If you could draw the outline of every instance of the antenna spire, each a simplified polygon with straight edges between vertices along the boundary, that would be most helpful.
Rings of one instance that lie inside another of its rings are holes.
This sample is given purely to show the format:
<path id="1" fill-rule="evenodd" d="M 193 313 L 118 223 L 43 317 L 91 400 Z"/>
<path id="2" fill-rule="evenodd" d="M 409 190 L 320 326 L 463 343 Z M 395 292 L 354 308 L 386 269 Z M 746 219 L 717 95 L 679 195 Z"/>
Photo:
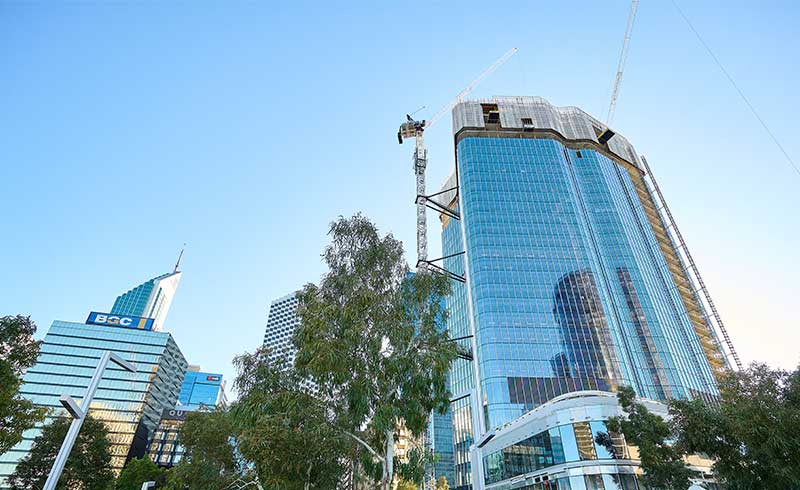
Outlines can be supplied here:
<path id="1" fill-rule="evenodd" d="M 179 269 L 180 262 L 184 253 L 185 247 L 186 247 L 186 243 L 184 243 L 174 268 L 174 273 L 178 272 L 178 267 Z"/>

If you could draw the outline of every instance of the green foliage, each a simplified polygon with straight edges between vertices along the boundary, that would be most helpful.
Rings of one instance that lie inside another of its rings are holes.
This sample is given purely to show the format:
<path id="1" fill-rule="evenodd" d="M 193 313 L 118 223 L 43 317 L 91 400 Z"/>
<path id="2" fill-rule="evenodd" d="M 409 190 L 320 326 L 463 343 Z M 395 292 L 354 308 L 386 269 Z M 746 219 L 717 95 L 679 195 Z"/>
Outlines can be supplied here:
<path id="1" fill-rule="evenodd" d="M 409 481 L 402 478 L 399 478 L 396 486 L 396 490 L 419 490 L 419 485 L 413 483 Z"/>
<path id="2" fill-rule="evenodd" d="M 648 487 L 666 490 L 684 490 L 691 485 L 691 478 L 694 474 L 687 466 L 683 459 L 685 452 L 681 446 L 669 443 L 676 438 L 672 426 L 659 416 L 649 412 L 645 406 L 635 401 L 635 391 L 629 387 L 620 387 L 618 394 L 618 400 L 627 417 L 617 417 L 609 419 L 607 424 L 610 431 L 623 433 L 628 442 L 638 446 L 644 476 L 643 481 Z M 609 445 L 611 442 L 609 437 L 597 437 L 597 443 Z"/>
<path id="3" fill-rule="evenodd" d="M 111 467 L 110 442 L 106 425 L 90 416 L 85 420 L 58 482 L 57 490 L 106 490 L 113 484 L 114 476 Z M 15 471 L 8 480 L 11 490 L 37 490 L 42 488 L 71 423 L 71 419 L 59 418 L 44 427 L 39 435 L 35 438 L 30 452 L 17 466 Z"/>
<path id="4" fill-rule="evenodd" d="M 632 388 L 622 388 L 618 396 L 628 420 L 617 418 L 609 421 L 609 429 L 613 431 L 621 430 L 629 442 L 639 446 L 646 483 L 652 487 L 686 489 L 691 473 L 680 458 L 688 454 L 703 454 L 715 461 L 713 469 L 716 477 L 729 490 L 747 490 L 755 488 L 770 490 L 800 490 L 800 374 L 800 370 L 792 372 L 773 370 L 762 364 L 752 364 L 747 370 L 728 373 L 720 382 L 720 398 L 718 403 L 710 404 L 697 400 L 674 400 L 669 402 L 670 423 L 650 413 L 640 404 L 635 403 Z"/>
<path id="5" fill-rule="evenodd" d="M 300 373 L 313 379 L 336 417 L 335 424 L 365 442 L 370 449 L 362 453 L 381 466 L 380 480 L 385 489 L 391 479 L 393 460 L 390 456 L 396 427 L 402 422 L 414 435 L 422 434 L 432 410 L 445 411 L 450 398 L 444 378 L 457 353 L 444 328 L 446 313 L 439 299 L 450 292 L 450 280 L 442 276 L 421 272 L 408 279 L 402 244 L 391 235 L 380 236 L 374 224 L 360 214 L 349 219 L 341 218 L 331 224 L 331 241 L 322 256 L 329 270 L 323 277 L 319 286 L 308 284 L 299 295 L 298 315 L 301 321 L 294 338 L 298 350 L 295 363 Z"/>
<path id="6" fill-rule="evenodd" d="M 752 364 L 747 370 L 729 373 L 720 384 L 721 399 L 718 405 L 706 405 L 697 401 L 675 401 L 670 404 L 670 410 L 679 435 L 679 444 L 691 453 L 704 453 L 716 461 L 714 471 L 729 490 L 760 489 L 773 490 L 800 489 L 800 369 L 793 372 L 773 370 L 762 364 Z"/>
<path id="7" fill-rule="evenodd" d="M 421 487 L 424 481 L 426 468 L 434 464 L 436 457 L 430 450 L 414 447 L 406 452 L 405 461 L 401 461 L 400 458 L 395 457 L 395 465 L 397 477 L 401 480 L 411 483 L 416 487 Z"/>
<path id="8" fill-rule="evenodd" d="M 116 482 L 115 490 L 140 490 L 144 482 L 152 481 L 156 482 L 158 488 L 166 482 L 166 470 L 159 467 L 148 457 L 144 457 L 131 459 L 122 471 Z"/>
<path id="9" fill-rule="evenodd" d="M 268 349 L 262 349 L 253 354 L 238 356 L 234 361 L 239 373 L 235 383 L 240 398 L 231 409 L 231 416 L 237 428 L 239 449 L 245 458 L 253 463 L 254 469 L 263 488 L 287 490 L 310 488 L 319 489 L 335 489 L 345 470 L 345 458 L 349 442 L 332 424 L 332 416 L 323 404 L 307 389 L 302 388 L 306 382 L 292 367 L 285 356 L 274 356 L 271 360 Z"/>
<path id="10" fill-rule="evenodd" d="M 184 490 L 184 487 L 208 490 L 224 490 L 241 475 L 241 470 L 233 444 L 234 429 L 227 412 L 222 409 L 211 412 L 189 412 L 180 429 L 179 440 L 184 447 L 184 454 L 179 464 L 168 472 L 166 488 L 174 490 Z"/>
<path id="11" fill-rule="evenodd" d="M 23 432 L 31 428 L 36 424 L 43 421 L 46 413 L 45 409 L 35 406 L 28 400 L 21 397 L 18 393 L 23 373 L 36 362 L 40 347 L 40 342 L 32 339 L 37 327 L 28 317 L 18 315 L 0 317 L 0 454 L 4 453 L 21 441 Z"/>

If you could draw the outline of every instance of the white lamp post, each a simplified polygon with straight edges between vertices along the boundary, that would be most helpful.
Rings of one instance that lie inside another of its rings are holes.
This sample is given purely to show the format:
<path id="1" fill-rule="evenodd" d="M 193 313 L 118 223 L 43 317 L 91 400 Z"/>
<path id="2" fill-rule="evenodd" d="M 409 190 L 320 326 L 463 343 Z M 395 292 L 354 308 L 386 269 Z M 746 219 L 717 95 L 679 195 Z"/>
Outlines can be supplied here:
<path id="1" fill-rule="evenodd" d="M 73 419 L 69 429 L 44 486 L 42 490 L 55 490 L 57 484 L 69 455 L 89 410 L 92 401 L 108 362 L 112 361 L 129 372 L 136 372 L 136 367 L 110 351 L 106 351 L 102 355 L 80 405 L 69 395 L 61 395 L 59 401 L 70 414 Z"/>

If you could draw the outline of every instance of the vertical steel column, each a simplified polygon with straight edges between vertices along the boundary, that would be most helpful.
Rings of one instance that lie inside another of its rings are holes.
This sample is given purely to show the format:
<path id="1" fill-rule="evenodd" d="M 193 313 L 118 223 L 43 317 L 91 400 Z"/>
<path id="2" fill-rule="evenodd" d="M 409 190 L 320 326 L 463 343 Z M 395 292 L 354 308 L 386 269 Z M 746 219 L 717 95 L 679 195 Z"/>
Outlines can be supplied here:
<path id="1" fill-rule="evenodd" d="M 472 367 L 475 386 L 470 394 L 470 398 L 473 432 L 473 441 L 478 441 L 486 431 L 485 420 L 483 414 L 483 401 L 478 352 L 477 340 L 471 284 L 471 280 L 466 230 L 466 212 L 461 184 L 458 180 L 459 171 L 458 166 L 458 160 L 456 156 L 456 165 L 458 204 L 461 217 L 460 221 L 462 241 L 462 245 L 464 249 L 463 261 L 467 308 L 467 318 L 471 336 Z M 472 490 L 483 490 L 484 484 L 482 473 L 476 477 L 476 471 L 482 467 L 482 461 L 480 461 L 480 450 L 474 446 L 470 451 L 471 470 L 473 477 Z"/>

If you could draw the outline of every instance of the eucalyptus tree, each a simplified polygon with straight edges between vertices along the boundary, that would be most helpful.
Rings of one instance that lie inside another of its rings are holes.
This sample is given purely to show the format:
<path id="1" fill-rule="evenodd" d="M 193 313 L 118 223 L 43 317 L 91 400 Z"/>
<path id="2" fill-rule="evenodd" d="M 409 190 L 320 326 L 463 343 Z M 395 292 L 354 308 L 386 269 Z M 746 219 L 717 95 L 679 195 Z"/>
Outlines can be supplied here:
<path id="1" fill-rule="evenodd" d="M 34 406 L 32 402 L 18 395 L 23 373 L 35 363 L 39 353 L 41 342 L 32 339 L 37 327 L 30 317 L 17 315 L 0 317 L 0 455 L 21 441 L 23 432 L 31 428 L 36 424 L 43 421 L 46 413 L 44 408 Z"/>
<path id="2" fill-rule="evenodd" d="M 318 285 L 308 283 L 298 295 L 300 324 L 295 333 L 294 340 L 297 350 L 295 365 L 300 375 L 314 380 L 318 395 L 330 410 L 332 424 L 366 455 L 364 470 L 385 490 L 389 490 L 395 471 L 395 447 L 397 427 L 402 425 L 417 437 L 423 433 L 433 410 L 444 412 L 449 402 L 446 374 L 458 353 L 444 326 L 447 316 L 442 300 L 450 291 L 450 278 L 422 271 L 412 275 L 404 258 L 402 243 L 390 234 L 381 235 L 374 224 L 360 214 L 349 218 L 340 218 L 331 224 L 329 244 L 321 256 L 328 269 Z"/>
<path id="3" fill-rule="evenodd" d="M 285 355 L 275 355 L 264 347 L 252 354 L 246 353 L 233 360 L 238 372 L 235 384 L 239 396 L 230 413 L 237 435 L 237 446 L 244 458 L 252 463 L 254 473 L 249 480 L 260 484 L 264 490 L 309 490 L 336 489 L 347 469 L 348 441 L 333 424 L 329 409 L 308 386 L 308 381 L 297 374 Z"/>

